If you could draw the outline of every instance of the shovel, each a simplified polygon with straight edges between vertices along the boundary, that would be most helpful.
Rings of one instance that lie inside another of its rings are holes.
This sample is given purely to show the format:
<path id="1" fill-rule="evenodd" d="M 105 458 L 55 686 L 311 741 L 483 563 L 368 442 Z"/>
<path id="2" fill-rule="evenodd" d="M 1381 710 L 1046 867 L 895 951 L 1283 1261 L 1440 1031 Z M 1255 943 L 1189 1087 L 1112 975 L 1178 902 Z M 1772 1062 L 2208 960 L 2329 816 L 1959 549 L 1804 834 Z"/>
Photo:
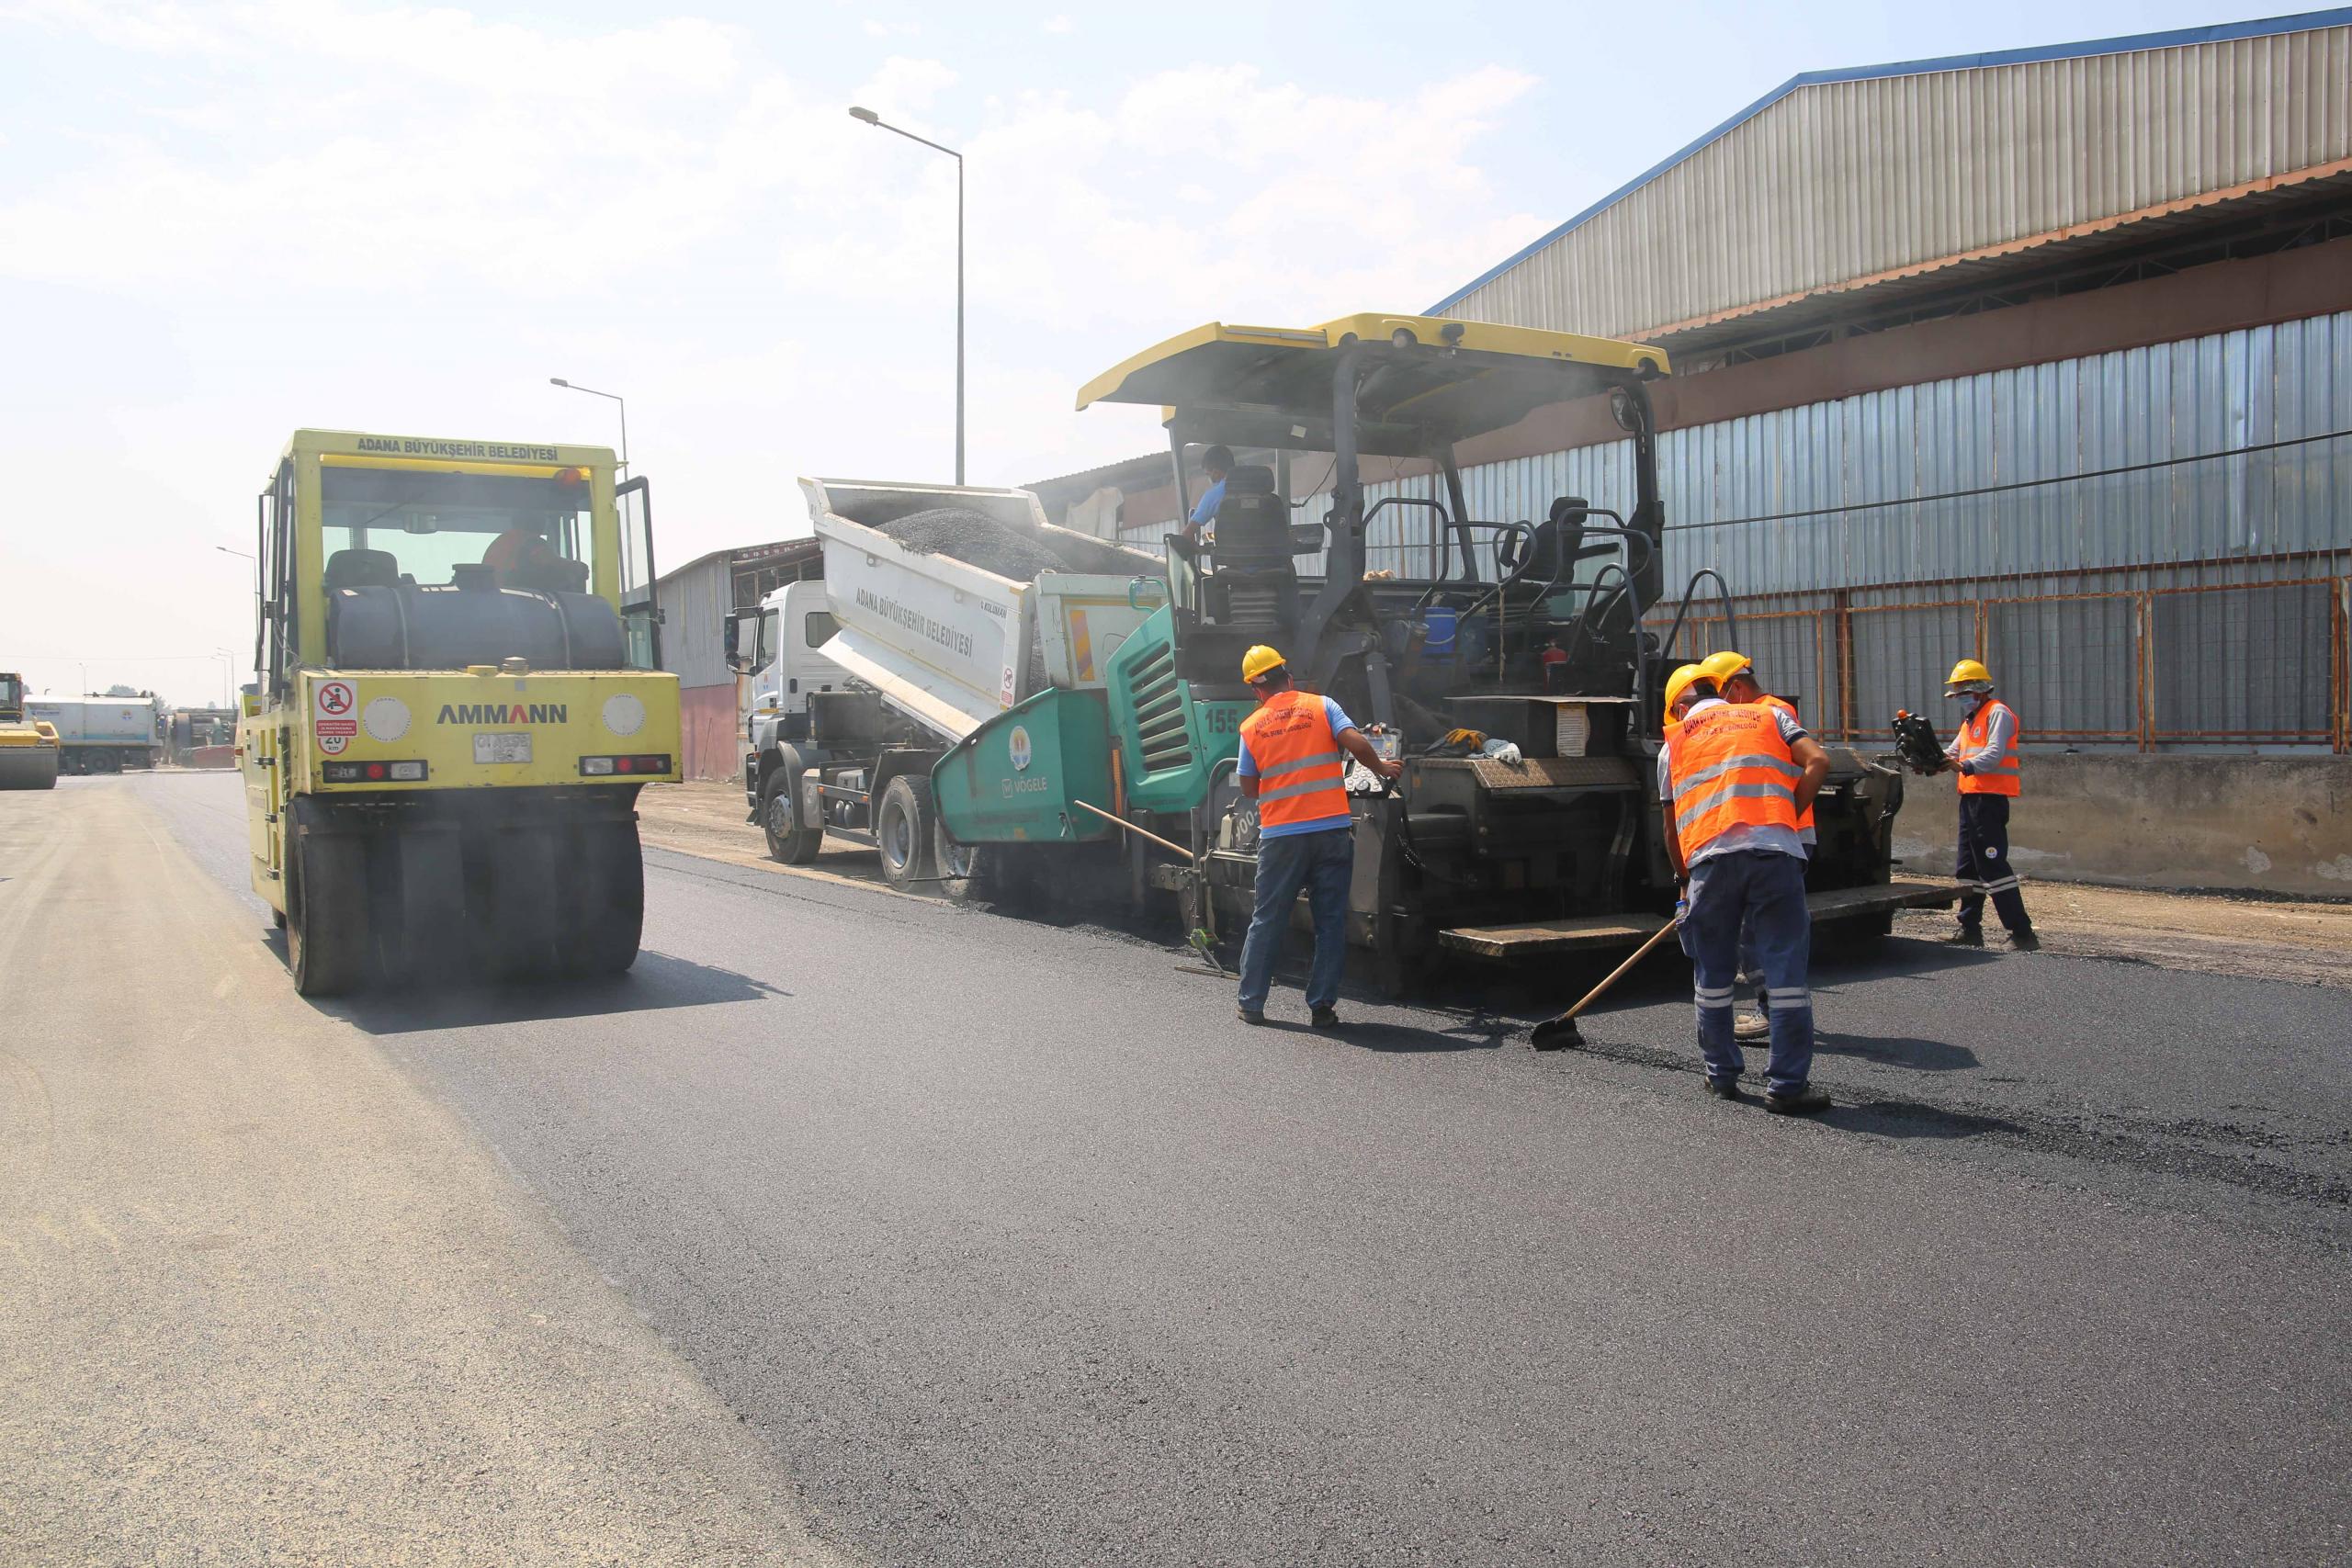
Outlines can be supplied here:
<path id="1" fill-rule="evenodd" d="M 1582 1047 L 1585 1043 L 1576 1021 L 1576 1018 L 1660 943 L 1663 939 L 1679 928 L 1671 919 L 1652 935 L 1637 950 L 1574 1006 L 1557 1015 L 1534 1024 L 1530 1042 L 1537 1051 Z"/>

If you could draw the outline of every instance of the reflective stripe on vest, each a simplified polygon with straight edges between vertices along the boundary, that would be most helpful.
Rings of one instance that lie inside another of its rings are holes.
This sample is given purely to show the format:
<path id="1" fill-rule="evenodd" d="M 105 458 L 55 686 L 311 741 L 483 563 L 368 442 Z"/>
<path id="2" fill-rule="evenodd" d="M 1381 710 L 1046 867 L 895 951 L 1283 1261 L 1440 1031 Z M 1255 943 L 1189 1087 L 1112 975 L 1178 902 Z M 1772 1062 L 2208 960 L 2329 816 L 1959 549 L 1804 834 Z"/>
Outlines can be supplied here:
<path id="1" fill-rule="evenodd" d="M 1257 799 L 1261 827 L 1268 828 L 1349 816 L 1349 806 L 1342 784 L 1346 764 L 1320 696 L 1295 690 L 1273 695 L 1243 721 L 1240 733 L 1259 771 L 1260 791 Z"/>
<path id="2" fill-rule="evenodd" d="M 1762 705 L 1786 713 L 1792 721 L 1802 722 L 1795 705 L 1782 697 L 1768 694 L 1761 698 Z M 1800 832 L 1815 829 L 1815 820 L 1813 807 L 1809 806 L 1797 817 L 1796 825 Z"/>
<path id="3" fill-rule="evenodd" d="M 1794 790 L 1804 771 L 1795 763 L 1771 709 L 1759 705 L 1724 705 L 1693 712 L 1683 720 L 1672 739 L 1668 761 L 1677 828 L 1686 863 L 1728 829 L 1741 825 L 1795 828 Z"/>
<path id="4" fill-rule="evenodd" d="M 1996 700 L 1988 700 L 1961 724 L 1959 735 L 1963 755 L 1982 750 L 1985 746 L 1996 709 L 2010 713 L 2010 735 L 2000 757 L 1988 768 L 1980 763 L 1977 771 L 1958 775 L 1958 790 L 1963 794 L 1989 794 L 2016 797 L 2022 792 L 2016 742 L 2021 728 L 2013 711 Z"/>

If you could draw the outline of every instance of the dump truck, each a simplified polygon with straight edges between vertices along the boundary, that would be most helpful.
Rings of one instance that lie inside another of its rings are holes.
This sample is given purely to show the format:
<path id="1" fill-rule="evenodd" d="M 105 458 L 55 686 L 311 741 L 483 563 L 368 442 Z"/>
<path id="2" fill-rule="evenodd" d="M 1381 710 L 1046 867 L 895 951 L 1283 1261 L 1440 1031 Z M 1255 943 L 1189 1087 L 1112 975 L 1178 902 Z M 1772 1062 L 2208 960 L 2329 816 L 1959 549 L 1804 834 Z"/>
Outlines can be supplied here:
<path id="1" fill-rule="evenodd" d="M 813 860 L 827 834 L 877 849 L 885 878 L 894 886 L 943 885 L 953 894 L 968 890 L 976 863 L 969 848 L 941 834 L 932 773 L 956 745 L 989 720 L 1046 691 L 1103 692 L 1109 657 L 1166 595 L 1158 558 L 1052 525 L 1029 491 L 810 478 L 801 483 L 825 558 L 823 581 L 783 584 L 758 607 L 731 614 L 723 633 L 731 667 L 754 678 L 743 774 L 750 818 L 762 826 L 772 856 L 789 864 Z"/>
<path id="2" fill-rule="evenodd" d="M 54 727 L 61 746 L 60 769 L 69 774 L 119 773 L 125 771 L 152 769 L 162 760 L 167 720 L 165 708 L 152 694 L 29 698 L 25 704 L 28 716 Z"/>
<path id="3" fill-rule="evenodd" d="M 23 680 L 17 672 L 0 672 L 0 789 L 53 789 L 60 771 L 62 747 L 57 729 L 48 721 L 28 716 Z"/>
<path id="4" fill-rule="evenodd" d="M 679 779 L 680 707 L 676 677 L 661 671 L 649 480 L 620 477 L 607 447 L 297 431 L 256 499 L 261 596 L 254 659 L 260 680 L 244 699 L 235 746 L 248 807 L 252 886 L 277 913 L 297 990 L 317 997 L 387 977 L 426 987 L 469 976 L 585 976 L 626 971 L 639 953 L 644 886 L 635 803 L 643 785 Z"/>

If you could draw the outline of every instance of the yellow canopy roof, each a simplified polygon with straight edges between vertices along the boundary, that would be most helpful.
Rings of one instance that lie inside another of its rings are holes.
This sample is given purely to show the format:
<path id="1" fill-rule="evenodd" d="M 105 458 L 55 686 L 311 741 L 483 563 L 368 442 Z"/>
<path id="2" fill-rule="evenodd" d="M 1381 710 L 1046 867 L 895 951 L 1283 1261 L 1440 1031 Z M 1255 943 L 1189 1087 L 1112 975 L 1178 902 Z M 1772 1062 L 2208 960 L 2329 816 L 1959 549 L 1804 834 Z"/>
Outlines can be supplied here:
<path id="1" fill-rule="evenodd" d="M 1668 367 L 1666 353 L 1650 345 L 1483 322 L 1367 312 L 1299 330 L 1208 322 L 1138 354 L 1084 385 L 1077 408 L 1102 401 L 1155 404 L 1175 411 L 1227 409 L 1257 424 L 1272 414 L 1326 423 L 1331 415 L 1334 364 L 1340 350 L 1357 345 L 1367 372 L 1358 393 L 1358 419 L 1365 424 L 1410 429 L 1452 442 L 1516 423 L 1534 409 L 1593 393 L 1629 378 L 1664 374 Z"/>

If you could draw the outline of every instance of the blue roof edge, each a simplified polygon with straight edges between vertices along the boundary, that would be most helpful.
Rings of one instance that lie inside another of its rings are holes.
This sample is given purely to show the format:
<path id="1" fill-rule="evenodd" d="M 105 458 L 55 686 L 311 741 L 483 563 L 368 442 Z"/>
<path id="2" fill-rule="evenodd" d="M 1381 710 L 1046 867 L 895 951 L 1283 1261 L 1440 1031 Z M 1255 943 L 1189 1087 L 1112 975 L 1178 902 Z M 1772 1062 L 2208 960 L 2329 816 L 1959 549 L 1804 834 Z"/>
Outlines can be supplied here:
<path id="1" fill-rule="evenodd" d="M 2352 25 L 2352 6 L 2320 11 L 2086 41 L 1799 73 L 1424 310 L 1426 316 L 1440 314 L 1791 94 L 1805 87 L 1939 72 L 1987 68 L 2215 42 Z"/>

